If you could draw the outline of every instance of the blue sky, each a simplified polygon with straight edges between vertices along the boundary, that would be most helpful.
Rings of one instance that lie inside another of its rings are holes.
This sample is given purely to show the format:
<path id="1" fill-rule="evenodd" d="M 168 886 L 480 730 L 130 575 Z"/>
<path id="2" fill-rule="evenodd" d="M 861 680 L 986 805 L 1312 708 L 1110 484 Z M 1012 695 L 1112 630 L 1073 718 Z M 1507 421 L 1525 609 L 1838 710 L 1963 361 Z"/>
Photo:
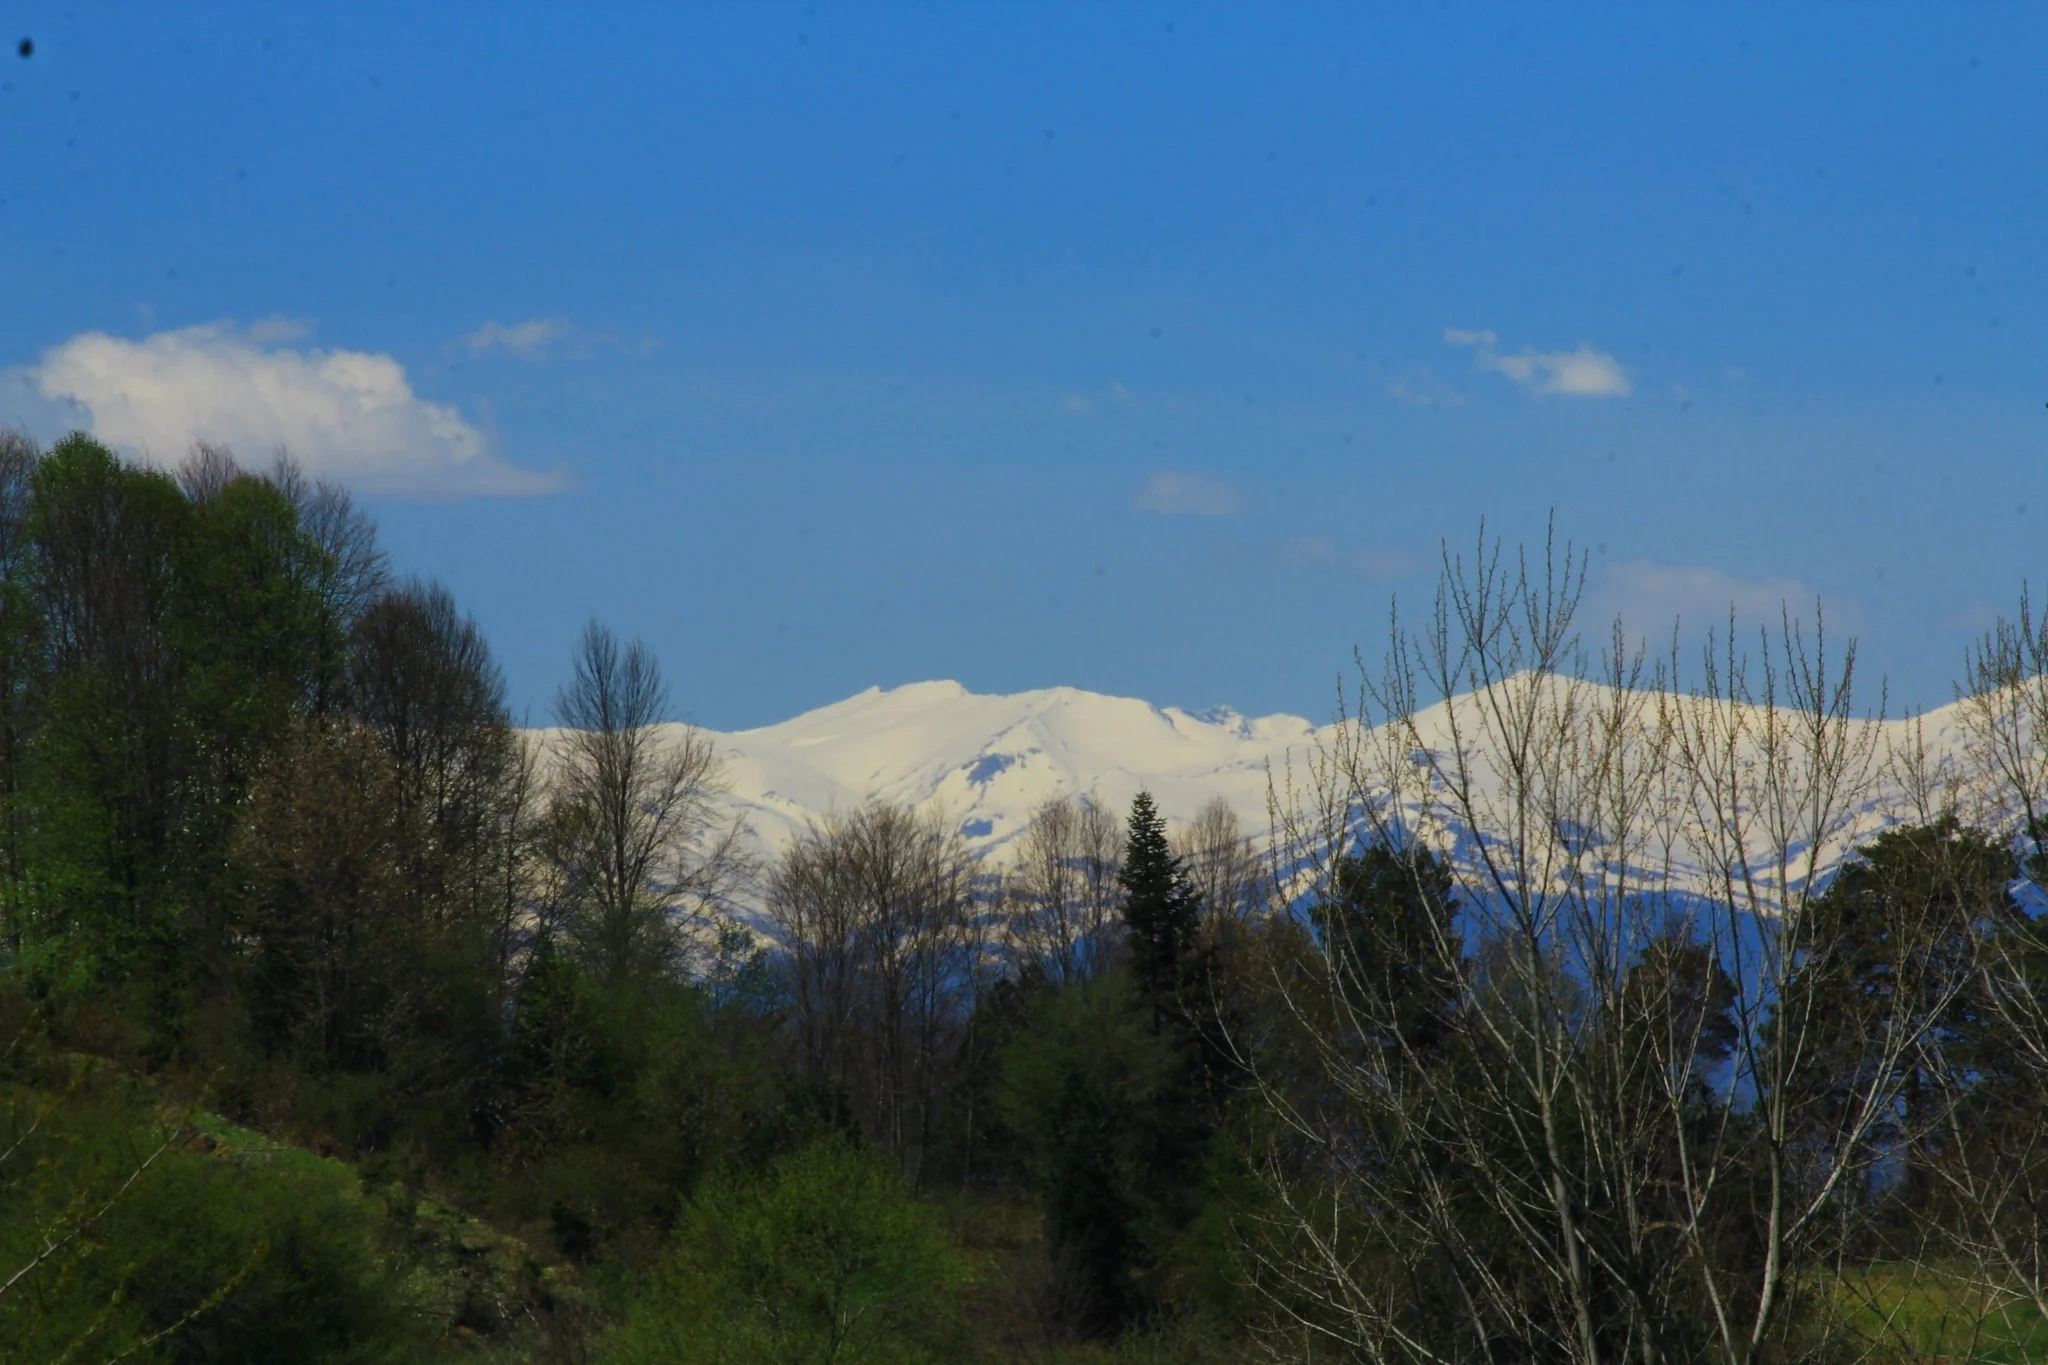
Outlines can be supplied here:
<path id="1" fill-rule="evenodd" d="M 1945 701 L 1964 643 L 2041 572 L 2048 466 L 2048 11 L 2037 7 L 704 6 L 529 8 L 13 6 L 0 90 L 0 417 L 48 438 L 75 424 L 157 460 L 204 434 L 257 458 L 278 441 L 363 492 L 400 566 L 444 578 L 487 627 L 520 706 L 541 717 L 578 626 L 593 612 L 658 649 L 685 714 L 720 729 L 767 723 L 873 685 L 949 676 L 983 692 L 1068 684 L 1182 705 L 1324 713 L 1356 643 L 1376 652 L 1390 596 L 1423 602 L 1441 538 L 1468 543 L 1482 515 L 1507 536 L 1540 536 L 1547 514 L 1590 553 L 1592 610 L 1663 628 L 1822 597 L 1901 707 Z"/>

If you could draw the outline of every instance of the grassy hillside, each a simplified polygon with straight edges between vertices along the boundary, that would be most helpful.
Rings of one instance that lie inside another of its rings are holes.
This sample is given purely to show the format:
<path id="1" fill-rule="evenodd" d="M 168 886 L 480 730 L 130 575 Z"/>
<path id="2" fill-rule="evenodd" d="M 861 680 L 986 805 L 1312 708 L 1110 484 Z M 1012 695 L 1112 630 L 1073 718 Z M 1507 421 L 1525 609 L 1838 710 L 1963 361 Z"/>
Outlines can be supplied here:
<path id="1" fill-rule="evenodd" d="M 174 1102 L 150 1081 L 87 1056 L 15 1048 L 0 1093 L 0 1353 L 5 1359 L 146 1360 L 259 1359 L 408 1361 L 464 1357 L 505 1362 L 543 1358 L 588 1316 L 583 1293 L 565 1267 L 546 1263 L 519 1239 L 372 1171 L 272 1140 L 206 1110 Z"/>

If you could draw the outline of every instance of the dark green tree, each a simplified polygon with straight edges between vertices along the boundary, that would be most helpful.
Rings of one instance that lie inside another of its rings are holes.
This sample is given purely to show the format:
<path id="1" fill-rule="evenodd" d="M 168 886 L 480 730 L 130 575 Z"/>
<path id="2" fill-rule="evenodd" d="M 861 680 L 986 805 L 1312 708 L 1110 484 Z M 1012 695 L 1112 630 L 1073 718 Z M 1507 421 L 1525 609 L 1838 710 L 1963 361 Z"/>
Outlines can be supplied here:
<path id="1" fill-rule="evenodd" d="M 35 713 L 34 736 L 21 765 L 16 809 L 24 856 L 37 864 L 22 925 L 31 929 L 28 955 L 50 977 L 68 974 L 77 984 L 143 981 L 161 996 L 160 1024 L 179 1013 L 169 1002 L 220 980 L 227 939 L 227 847 L 253 778 L 340 658 L 342 638 L 321 611 L 320 592 L 332 557 L 300 527 L 298 507 L 277 486 L 217 460 L 208 479 L 186 487 L 162 472 L 126 465 L 101 443 L 73 434 L 33 464 L 26 515 L 29 594 L 41 623 L 29 694 Z"/>
<path id="2" fill-rule="evenodd" d="M 76 434 L 59 443 L 34 470 L 29 518 L 36 604 L 45 626 L 37 692 L 38 731 L 25 772 L 28 856 L 36 866 L 27 955 L 47 984 L 63 978 L 78 986 L 125 977 L 149 947 L 179 943 L 180 844 L 190 825 L 183 817 L 186 727 L 179 706 L 183 681 L 175 620 L 182 596 L 179 572 L 191 532 L 191 510 L 174 482 L 162 474 L 128 468 L 97 442 Z"/>
<path id="3" fill-rule="evenodd" d="M 1164 822 L 1149 792 L 1140 791 L 1134 799 L 1127 827 L 1126 857 L 1118 875 L 1124 894 L 1123 911 L 1129 967 L 1142 996 L 1151 1008 L 1155 1032 L 1179 1013 L 1183 989 L 1190 985 L 1200 907 L 1179 859 L 1172 851 Z"/>
<path id="4" fill-rule="evenodd" d="M 1925 1065 L 1927 1049 L 1947 1053 L 1966 1068 L 1992 1059 L 1969 1060 L 1985 1033 L 1983 998 L 1977 987 L 1976 940 L 2017 930 L 2023 918 L 2008 889 L 2016 870 L 2009 845 L 1944 815 L 1933 822 L 1890 829 L 1859 849 L 1807 911 L 1812 918 L 1800 934 L 1808 950 L 1789 979 L 1779 1014 L 1798 1018 L 1815 1044 L 1811 1078 L 1804 1087 L 1810 1141 L 1829 1143 L 1848 1121 L 1857 1095 L 1866 1090 L 1889 1056 L 1899 1100 L 1895 1121 L 1882 1125 L 1874 1140 L 1903 1150 L 1906 1202 L 1924 1195 L 1934 1096 Z M 1925 1028 L 1927 1042 L 1920 1048 L 1887 1047 L 1887 1040 Z"/>
<path id="5" fill-rule="evenodd" d="M 36 717 L 31 688 L 41 673 L 42 622 L 35 598 L 33 579 L 34 559 L 30 520 L 34 477 L 43 452 L 19 432 L 0 431 L 0 943 L 10 955 L 20 952 L 26 910 L 22 786 L 23 771 Z"/>
<path id="6" fill-rule="evenodd" d="M 1174 1119 L 1183 1111 L 1184 1060 L 1171 1033 L 1158 1031 L 1129 974 L 1119 971 L 1083 988 L 1048 991 L 1033 1003 L 1027 1026 L 1003 1050 L 1002 1114 L 1027 1154 L 1028 1177 L 1041 1198 L 1058 1310 L 1086 1336 L 1115 1335 L 1139 1317 L 1147 1300 L 1143 1276 L 1156 1260 L 1168 1221 L 1161 1206 L 1188 1173 Z"/>
<path id="7" fill-rule="evenodd" d="M 1456 926 L 1455 884 L 1449 866 L 1424 846 L 1400 848 L 1378 839 L 1351 851 L 1336 867 L 1329 898 L 1312 909 L 1311 918 L 1350 1006 L 1377 1028 L 1382 1046 L 1405 1048 L 1422 1055 L 1439 1054 L 1446 1042 L 1462 988 L 1463 940 Z"/>
<path id="8" fill-rule="evenodd" d="M 514 1125 L 529 1146 L 543 1148 L 564 1136 L 578 1107 L 576 1091 L 605 1091 L 612 1080 L 611 1053 L 596 992 L 580 968 L 545 935 L 532 947 L 517 994 L 506 1059 L 508 1077 L 515 1095 Z"/>
<path id="9" fill-rule="evenodd" d="M 1110 1336 L 1137 1324 L 1165 1297 L 1161 1280 L 1170 1275 L 1175 1248 L 1201 1211 L 1205 1190 L 1204 1161 L 1222 1102 L 1210 1056 L 1216 1051 L 1207 964 L 1197 942 L 1200 908 L 1150 794 L 1141 792 L 1133 803 L 1120 882 L 1124 893 L 1124 960 L 1118 969 L 1090 983 L 1045 990 L 1030 1008 L 1028 1025 L 1002 1050 L 1003 1116 L 1025 1151 L 1031 1181 L 1042 1201 L 1060 1311 L 1089 1336 Z"/>
<path id="10" fill-rule="evenodd" d="M 522 756 L 505 701 L 503 679 L 479 628 L 458 610 L 451 594 L 439 585 L 415 581 L 376 596 L 357 619 L 348 651 L 350 711 L 381 740 L 392 761 L 404 843 L 397 852 L 409 916 L 437 924 L 470 940 L 469 947 L 495 971 L 502 920 L 497 870 L 503 866 L 518 826 Z"/>
<path id="11" fill-rule="evenodd" d="M 1736 986 L 1715 955 L 1711 945 L 1700 941 L 1683 926 L 1673 926 L 1647 941 L 1623 979 L 1614 1030 L 1630 1035 L 1623 1040 L 1644 1061 L 1669 1075 L 1686 1078 L 1692 1099 L 1704 1101 L 1708 1089 L 1707 1073 L 1731 1060 L 1739 1037 Z"/>

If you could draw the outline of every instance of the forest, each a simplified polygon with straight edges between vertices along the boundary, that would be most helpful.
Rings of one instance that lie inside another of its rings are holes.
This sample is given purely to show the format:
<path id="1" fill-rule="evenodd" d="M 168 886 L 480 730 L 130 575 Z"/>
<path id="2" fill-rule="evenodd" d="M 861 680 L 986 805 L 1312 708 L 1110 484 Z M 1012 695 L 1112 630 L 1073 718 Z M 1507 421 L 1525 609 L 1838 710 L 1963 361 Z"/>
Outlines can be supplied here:
<path id="1" fill-rule="evenodd" d="M 819 819 L 786 850 L 755 852 L 704 733 L 682 724 L 652 653 L 594 620 L 568 651 L 547 729 L 516 725 L 487 640 L 444 587 L 399 573 L 349 494 L 282 459 L 262 470 L 202 445 L 173 471 L 127 462 L 83 434 L 43 447 L 0 437 L 0 1358 L 25 1361 L 1064 1362 L 1251 1360 L 1469 1363 L 2008 1361 L 2048 1358 L 2048 632 L 2026 596 L 1962 658 L 1949 732 L 1869 723 L 1847 647 L 1815 617 L 1668 657 L 1578 610 L 1585 560 L 1564 544 L 1446 550 L 1436 598 L 1390 633 L 1323 742 L 1272 776 L 1269 809 L 1168 821 L 1143 793 L 1125 810 L 1079 796 L 1045 804 L 999 867 L 976 860 L 945 813 L 872 802 Z"/>

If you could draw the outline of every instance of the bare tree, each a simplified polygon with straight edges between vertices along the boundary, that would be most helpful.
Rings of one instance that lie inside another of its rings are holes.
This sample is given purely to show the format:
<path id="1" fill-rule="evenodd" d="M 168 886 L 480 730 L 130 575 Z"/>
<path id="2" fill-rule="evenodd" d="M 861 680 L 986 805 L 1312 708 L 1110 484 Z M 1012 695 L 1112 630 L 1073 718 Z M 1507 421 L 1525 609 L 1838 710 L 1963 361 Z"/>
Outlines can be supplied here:
<path id="1" fill-rule="evenodd" d="M 1382 846 L 1417 878 L 1445 863 L 1455 872 L 1456 916 L 1421 917 L 1401 971 L 1366 961 L 1325 911 L 1299 953 L 1277 956 L 1271 972 L 1285 1044 L 1247 1057 L 1275 1121 L 1265 1163 L 1273 1210 L 1253 1242 L 1254 1275 L 1287 1325 L 1375 1360 L 1759 1360 L 1827 1346 L 1793 1300 L 1822 1296 L 1831 1255 L 1844 1252 L 1900 1101 L 1901 1075 L 1937 1009 L 1910 924 L 1887 942 L 1895 991 L 1874 1014 L 1868 1050 L 1839 1068 L 1822 988 L 1831 951 L 1810 908 L 1871 795 L 1876 731 L 1850 712 L 1853 652 L 1838 663 L 1789 620 L 1755 666 L 1732 649 L 1708 655 L 1699 689 L 1686 693 L 1620 629 L 1590 658 L 1572 629 L 1584 564 L 1568 550 L 1510 560 L 1483 538 L 1473 559 L 1446 555 L 1434 610 L 1418 632 L 1394 628 L 1385 666 L 1300 776 L 1276 785 L 1275 881 L 1309 906 L 1341 907 L 1343 870 L 1364 844 Z M 1462 982 L 1448 1032 L 1408 1028 L 1402 981 Z"/>
<path id="2" fill-rule="evenodd" d="M 1017 842 L 1017 858 L 1006 885 L 1005 921 L 1011 954 L 1020 966 L 1035 966 L 1057 983 L 1085 983 L 1100 974 L 1114 955 L 1120 919 L 1121 890 L 1117 877 L 1124 843 L 1120 819 L 1094 799 L 1058 797 L 1041 804 Z"/>
<path id="3" fill-rule="evenodd" d="M 514 732 L 512 748 L 497 791 L 494 807 L 495 835 L 486 842 L 491 859 L 480 871 L 480 906 L 490 962 L 488 977 L 493 1015 L 501 1018 L 515 988 L 517 965 L 529 940 L 537 906 L 561 904 L 561 865 L 550 865 L 542 837 L 545 824 L 546 798 L 543 776 L 547 745 L 527 732 Z"/>
<path id="4" fill-rule="evenodd" d="M 399 863 L 410 815 L 396 797 L 397 773 L 374 732 L 354 723 L 299 720 L 257 776 L 235 837 L 234 850 L 242 870 L 242 901 L 235 934 L 244 958 L 242 993 L 263 1043 L 318 1065 L 359 1067 L 388 1064 L 393 1047 L 412 1040 L 431 989 L 422 959 L 431 942 L 420 919 L 409 912 Z"/>
<path id="5" fill-rule="evenodd" d="M 972 857 L 958 833 L 941 815 L 874 801 L 849 814 L 812 825 L 782 856 L 769 879 L 768 907 L 786 951 L 785 968 L 806 1075 L 846 1096 L 866 1133 L 896 1155 L 908 1180 L 918 1182 L 930 1146 L 944 1073 L 968 1014 L 981 954 Z"/>
<path id="6" fill-rule="evenodd" d="M 1829 937 L 1816 901 L 1872 793 L 1878 733 L 1852 712 L 1854 645 L 1832 669 L 1818 624 L 1811 643 L 1787 619 L 1775 647 L 1767 637 L 1755 670 L 1736 651 L 1732 627 L 1723 654 L 1707 653 L 1701 689 L 1667 699 L 1677 759 L 1688 783 L 1681 836 L 1703 875 L 1714 917 L 1712 938 L 1738 990 L 1735 1083 L 1721 1099 L 1714 1126 L 1697 1144 L 1687 1168 L 1695 1207 L 1736 1171 L 1746 1172 L 1761 1201 L 1754 1227 L 1763 1258 L 1751 1284 L 1702 1268 L 1723 1358 L 1746 1362 L 1765 1352 L 1792 1312 L 1801 1277 L 1854 1244 L 1844 1239 L 1880 1154 L 1874 1140 L 1897 1110 L 1900 1077 L 1931 1020 L 1912 978 L 1922 967 L 1911 925 L 1891 937 L 1891 970 L 1901 986 L 1870 1024 L 1869 1050 L 1845 1079 L 1827 1049 L 1837 1002 L 1809 983 L 1824 982 L 1842 945 Z M 1695 1226 L 1690 1239 L 1703 1244 L 1707 1229 Z"/>
<path id="7" fill-rule="evenodd" d="M 693 925 L 722 904 L 747 873 L 739 821 L 721 821 L 721 804 L 726 791 L 712 739 L 694 726 L 667 724 L 668 696 L 654 657 L 637 639 L 622 648 L 611 631 L 593 619 L 578 640 L 571 680 L 558 691 L 551 820 L 556 829 L 557 856 L 565 865 L 561 927 L 602 979 L 613 985 L 680 969 Z"/>
<path id="8" fill-rule="evenodd" d="M 2023 588 L 2016 617 L 2000 619 L 1969 652 L 1957 710 L 1971 763 L 1983 792 L 1994 805 L 1984 823 L 2016 827 L 2043 871 L 2035 875 L 2048 876 L 2048 613 L 2035 617 L 2029 593 Z"/>
<path id="9" fill-rule="evenodd" d="M 1221 796 L 1211 798 L 1173 840 L 1191 886 L 1200 899 L 1203 935 L 1211 944 L 1233 937 L 1265 908 L 1265 863 L 1232 806 Z"/>
<path id="10" fill-rule="evenodd" d="M 862 950 L 863 906 L 849 891 L 843 852 L 830 825 L 813 824 L 775 861 L 767 880 L 767 908 L 786 956 L 784 966 L 801 1066 L 807 1080 L 846 1095 L 853 1090 L 862 1060 L 858 1030 L 865 986 Z"/>
<path id="11" fill-rule="evenodd" d="M 1976 978 L 1969 998 L 1971 1033 L 1961 1047 L 1943 1047 L 1944 1039 L 1929 1040 L 1919 1060 L 1943 1090 L 1943 1128 L 1930 1173 L 1942 1184 L 1946 1263 L 1966 1275 L 1988 1318 L 2007 1318 L 2016 1304 L 2048 1317 L 2048 1001 L 2042 987 L 2048 952 L 2042 913 L 2048 906 L 2048 620 L 2034 617 L 2029 594 L 2023 589 L 2016 617 L 2002 618 L 1968 653 L 1955 716 L 1962 733 L 1966 769 L 1942 787 L 1945 814 L 1960 810 L 1978 838 L 2017 852 L 2019 903 L 2001 886 L 2003 904 L 1970 915 Z"/>
<path id="12" fill-rule="evenodd" d="M 246 477 L 246 473 L 235 459 L 230 448 L 223 444 L 195 441 L 177 470 L 176 477 L 188 500 L 195 505 L 204 505 L 220 497 L 236 480 Z"/>
<path id="13" fill-rule="evenodd" d="M 461 613 L 445 586 L 416 580 L 373 598 L 358 616 L 350 638 L 349 700 L 352 713 L 379 735 L 393 760 L 401 810 L 420 841 L 403 851 L 402 862 L 414 895 L 431 914 L 464 915 L 485 896 L 484 881 L 497 859 L 488 844 L 502 832 L 506 783 L 517 780 L 518 744 L 510 725 L 502 676 L 475 621 Z"/>
<path id="14" fill-rule="evenodd" d="M 356 504 L 345 486 L 329 480 L 312 478 L 287 450 L 280 448 L 275 452 L 269 481 L 293 504 L 301 531 L 325 554 L 318 585 L 338 627 L 343 630 L 388 582 L 388 561 L 377 543 L 375 523 Z"/>

